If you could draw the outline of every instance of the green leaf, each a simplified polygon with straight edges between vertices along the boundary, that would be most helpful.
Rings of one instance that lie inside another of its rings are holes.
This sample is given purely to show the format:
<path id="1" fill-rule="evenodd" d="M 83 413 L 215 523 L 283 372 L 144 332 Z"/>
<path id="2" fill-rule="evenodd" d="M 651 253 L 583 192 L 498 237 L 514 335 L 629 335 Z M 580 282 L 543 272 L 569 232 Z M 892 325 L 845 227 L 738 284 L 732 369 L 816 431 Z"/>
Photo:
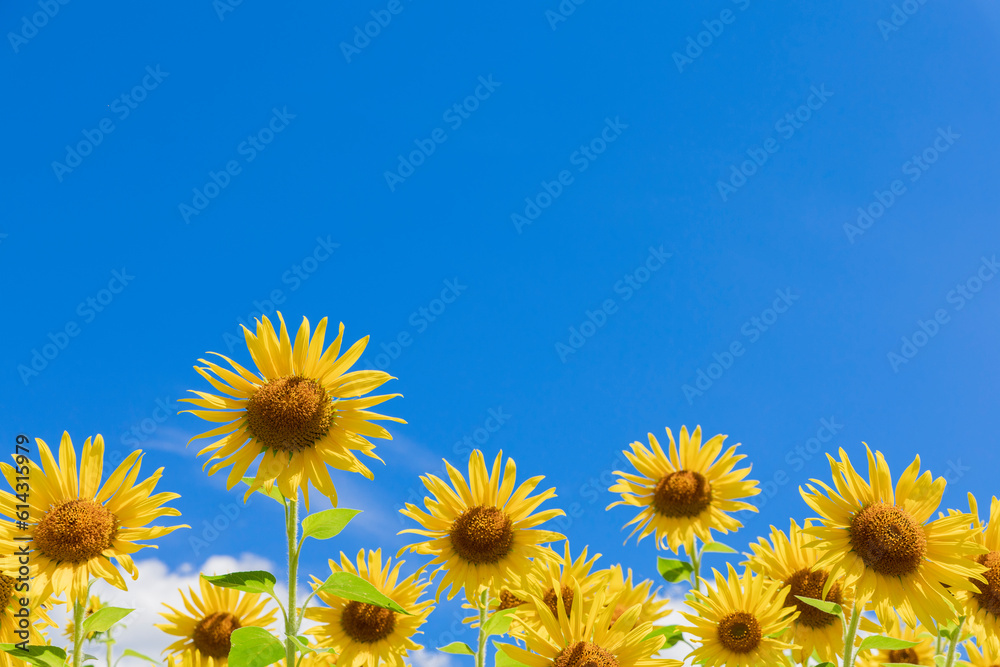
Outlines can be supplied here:
<path id="1" fill-rule="evenodd" d="M 659 636 L 665 637 L 665 642 L 660 650 L 672 647 L 682 639 L 683 633 L 677 629 L 676 625 L 663 626 L 657 627 L 646 636 L 644 640 L 650 639 Z"/>
<path id="2" fill-rule="evenodd" d="M 45 646 L 29 645 L 27 652 L 17 648 L 15 644 L 11 643 L 0 644 L 0 650 L 12 655 L 28 664 L 38 667 L 65 667 L 66 661 L 66 653 L 64 649 L 53 646 Z"/>
<path id="3" fill-rule="evenodd" d="M 456 654 L 461 654 L 475 656 L 476 654 L 468 644 L 456 641 L 443 647 L 438 648 L 437 650 L 445 653 Z"/>
<path id="4" fill-rule="evenodd" d="M 281 660 L 285 655 L 285 649 L 282 643 L 265 629 L 253 626 L 238 628 L 231 635 L 231 648 L 228 659 L 230 667 L 265 667 Z"/>
<path id="5" fill-rule="evenodd" d="M 315 513 L 305 517 L 302 521 L 302 538 L 311 537 L 322 540 L 331 538 L 340 533 L 361 510 L 342 508 L 334 508 Z"/>
<path id="6" fill-rule="evenodd" d="M 483 630 L 485 636 L 500 635 L 507 633 L 513 619 L 512 614 L 517 610 L 514 608 L 494 612 L 487 620 L 484 625 Z"/>
<path id="7" fill-rule="evenodd" d="M 83 621 L 82 626 L 84 637 L 91 632 L 105 632 L 134 610 L 130 609 L 114 607 L 103 607 L 89 616 Z"/>
<path id="8" fill-rule="evenodd" d="M 914 647 L 920 643 L 879 635 L 871 635 L 863 639 L 858 650 L 872 649 L 885 650 L 897 650 Z"/>
<path id="9" fill-rule="evenodd" d="M 693 567 L 689 562 L 680 560 L 659 557 L 657 565 L 659 572 L 664 579 L 671 583 L 676 583 L 689 577 L 693 571 Z"/>
<path id="10" fill-rule="evenodd" d="M 493 644 L 496 649 L 495 658 L 495 667 L 526 667 L 525 665 L 507 655 L 501 648 L 505 646 L 513 646 L 512 644 L 500 643 L 494 641 Z"/>
<path id="11" fill-rule="evenodd" d="M 338 572 L 332 574 L 319 588 L 316 592 L 325 592 L 341 598 L 362 602 L 389 609 L 395 612 L 410 615 L 407 611 L 379 591 L 369 582 L 350 572 Z"/>
<path id="12" fill-rule="evenodd" d="M 256 492 L 268 496 L 283 506 L 285 506 L 285 500 L 275 485 L 272 487 L 270 492 L 265 491 L 263 487 L 258 488 Z M 241 480 L 249 486 L 251 486 L 255 478 L 251 476 L 241 478 L 243 479 Z"/>
<path id="13" fill-rule="evenodd" d="M 796 595 L 795 597 L 801 601 L 828 614 L 835 615 L 843 618 L 843 608 L 838 604 L 827 601 Z"/>
<path id="14" fill-rule="evenodd" d="M 734 554 L 738 553 L 736 550 L 729 546 L 719 542 L 711 542 L 704 545 L 702 549 L 702 553 L 713 553 Z"/>
<path id="15" fill-rule="evenodd" d="M 252 593 L 264 593 L 274 595 L 273 588 L 276 582 L 275 576 L 265 571 L 245 571 L 219 575 L 200 575 L 206 580 L 216 586 Z"/>
<path id="16" fill-rule="evenodd" d="M 128 656 L 137 658 L 142 659 L 154 664 L 159 665 L 158 661 L 145 655 L 131 649 L 125 649 L 122 654 L 122 657 Z"/>
<path id="17" fill-rule="evenodd" d="M 815 667 L 836 667 L 835 663 L 829 662 L 824 662 L 816 665 Z"/>

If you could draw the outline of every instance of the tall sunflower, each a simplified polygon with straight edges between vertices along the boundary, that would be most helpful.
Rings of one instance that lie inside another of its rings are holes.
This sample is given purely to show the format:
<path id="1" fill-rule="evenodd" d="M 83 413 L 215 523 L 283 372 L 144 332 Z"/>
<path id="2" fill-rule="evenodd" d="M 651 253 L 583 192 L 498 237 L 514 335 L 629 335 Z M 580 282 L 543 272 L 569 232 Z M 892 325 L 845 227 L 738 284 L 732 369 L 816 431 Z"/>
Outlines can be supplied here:
<path id="1" fill-rule="evenodd" d="M 738 445 L 731 446 L 722 454 L 724 435 L 716 435 L 702 445 L 700 425 L 689 435 L 686 427 L 681 427 L 679 448 L 670 430 L 666 429 L 670 444 L 669 454 L 665 453 L 654 435 L 648 434 L 651 449 L 638 442 L 633 443 L 630 451 L 623 452 L 638 474 L 615 471 L 621 477 L 609 491 L 621 494 L 622 499 L 607 506 L 625 505 L 643 508 L 626 526 L 637 524 L 629 537 L 640 531 L 638 541 L 655 532 L 658 550 L 664 540 L 675 554 L 682 544 L 691 553 L 695 536 L 705 542 L 712 541 L 711 530 L 723 533 L 737 530 L 743 525 L 727 513 L 742 510 L 758 511 L 753 505 L 739 500 L 758 494 L 757 481 L 744 480 L 751 467 L 734 470 L 735 465 L 745 457 L 734 453 Z"/>
<path id="2" fill-rule="evenodd" d="M 665 640 L 663 636 L 648 637 L 654 628 L 650 622 L 637 622 L 641 609 L 639 604 L 632 605 L 612 623 L 619 597 L 608 595 L 606 590 L 600 590 L 588 602 L 577 584 L 569 615 L 563 605 L 556 605 L 556 615 L 543 599 L 533 595 L 531 603 L 542 624 L 539 628 L 527 628 L 524 639 L 525 648 L 508 644 L 501 645 L 501 649 L 512 659 L 529 667 L 680 667 L 680 661 L 650 657 L 659 651 Z"/>
<path id="3" fill-rule="evenodd" d="M 338 655 L 337 664 L 343 667 L 375 666 L 383 663 L 395 667 L 404 667 L 407 652 L 422 649 L 413 639 L 432 611 L 433 605 L 431 600 L 418 601 L 429 582 L 418 580 L 418 572 L 400 580 L 400 568 L 404 561 L 397 561 L 393 567 L 391 557 L 382 562 L 381 550 L 369 551 L 367 555 L 363 549 L 357 554 L 357 566 L 342 552 L 339 566 L 333 559 L 329 561 L 331 572 L 348 572 L 358 575 L 407 611 L 408 615 L 362 602 L 344 599 L 325 592 L 316 594 L 327 607 L 309 607 L 304 616 L 318 624 L 306 632 L 314 638 L 317 647 L 333 649 Z M 313 577 L 314 588 L 321 584 L 323 580 Z"/>
<path id="4" fill-rule="evenodd" d="M 815 565 L 823 554 L 807 545 L 813 541 L 792 519 L 788 534 L 772 526 L 770 542 L 761 537 L 758 544 L 751 544 L 753 555 L 747 564 L 753 571 L 780 582 L 789 589 L 784 600 L 784 606 L 798 610 L 799 614 L 790 627 L 786 639 L 800 647 L 794 651 L 795 659 L 803 665 L 815 652 L 821 661 L 836 662 L 844 647 L 843 624 L 838 616 L 826 613 L 799 600 L 797 596 L 826 600 L 841 605 L 849 618 L 854 602 L 853 590 L 836 582 L 824 593 L 824 587 L 830 572 Z M 862 616 L 863 631 L 878 632 L 878 627 Z M 808 529 L 812 524 L 807 520 L 803 528 Z M 858 636 L 855 643 L 860 643 L 862 637 Z"/>
<path id="5" fill-rule="evenodd" d="M 973 581 L 971 590 L 959 591 L 956 594 L 960 608 L 960 614 L 966 616 L 966 625 L 979 642 L 990 654 L 1000 654 L 1000 502 L 996 497 L 992 498 L 989 520 L 984 528 L 980 521 L 975 497 L 969 493 L 970 512 L 974 519 L 973 540 L 988 552 L 974 557 L 977 563 L 987 569 L 983 576 L 986 581 Z"/>
<path id="6" fill-rule="evenodd" d="M 353 344 L 339 359 L 344 329 L 343 323 L 335 340 L 323 351 L 327 320 L 322 318 L 311 338 L 309 321 L 304 317 L 293 345 L 280 311 L 280 332 L 276 332 L 267 316 L 257 322 L 256 335 L 244 326 L 244 337 L 258 373 L 251 372 L 236 362 L 216 352 L 233 370 L 202 359 L 194 369 L 224 396 L 192 391 L 198 398 L 182 399 L 202 409 L 185 411 L 211 422 L 226 423 L 192 439 L 220 437 L 198 453 L 211 453 L 204 466 L 214 461 L 209 475 L 231 465 L 227 481 L 230 489 L 240 481 L 254 461 L 262 455 L 246 497 L 262 487 L 269 491 L 276 483 L 283 496 L 294 499 L 301 488 L 308 508 L 310 483 L 337 506 L 337 494 L 327 466 L 372 477 L 371 471 L 355 456 L 356 451 L 380 461 L 368 437 L 391 439 L 391 434 L 373 420 L 405 421 L 373 412 L 368 409 L 399 394 L 364 396 L 393 378 L 383 371 L 363 370 L 347 372 L 364 351 L 368 337 Z"/>
<path id="7" fill-rule="evenodd" d="M 687 603 L 697 614 L 682 613 L 692 625 L 678 628 L 693 635 L 700 644 L 688 657 L 695 663 L 702 663 L 708 667 L 734 666 L 743 667 L 760 667 L 784 663 L 782 651 L 796 647 L 778 638 L 789 628 L 799 612 L 794 607 L 785 607 L 782 583 L 773 580 L 767 581 L 747 568 L 742 577 L 738 576 L 733 566 L 728 564 L 728 579 L 715 569 L 715 587 L 709 586 L 708 592 L 693 591 L 694 598 Z"/>
<path id="8" fill-rule="evenodd" d="M 227 665 L 231 642 L 231 635 L 236 629 L 252 626 L 266 628 L 275 622 L 275 610 L 269 607 L 268 599 L 258 594 L 245 593 L 232 589 L 219 587 L 200 576 L 198 593 L 190 586 L 187 593 L 181 590 L 184 609 L 180 610 L 164 603 L 169 612 L 160 612 L 166 622 L 155 626 L 168 634 L 179 638 L 163 651 L 183 660 L 183 654 L 189 653 L 202 662 L 214 661 L 215 665 Z"/>
<path id="9" fill-rule="evenodd" d="M 975 541 L 972 515 L 957 512 L 934 521 L 928 521 L 939 505 L 946 483 L 942 477 L 933 481 L 930 471 L 919 474 L 919 455 L 904 472 L 893 490 L 889 467 L 880 452 L 873 454 L 866 444 L 870 483 L 855 471 L 845 451 L 841 449 L 839 462 L 828 454 L 836 490 L 819 480 L 812 480 L 822 491 L 810 484 L 807 491 L 799 489 L 807 504 L 820 515 L 821 525 L 811 526 L 803 531 L 816 539 L 811 545 L 822 554 L 815 567 L 829 572 L 824 588 L 829 590 L 836 581 L 845 587 L 855 586 L 858 605 L 871 600 L 880 623 L 891 631 L 897 622 L 896 611 L 908 627 L 915 628 L 918 620 L 927 627 L 935 627 L 935 619 L 945 622 L 953 619 L 955 614 L 946 585 L 954 592 L 973 591 L 986 568 L 971 558 L 987 551 Z"/>
<path id="10" fill-rule="evenodd" d="M 27 530 L 9 530 L 0 531 L 0 553 L 13 554 L 26 544 L 29 549 L 28 559 L 34 572 L 32 592 L 41 598 L 67 593 L 66 604 L 71 607 L 75 601 L 85 601 L 91 577 L 100 578 L 125 591 L 126 582 L 113 560 L 135 579 L 139 575 L 130 555 L 150 545 L 138 541 L 159 538 L 185 526 L 149 526 L 150 522 L 165 516 L 180 516 L 179 510 L 162 505 L 179 497 L 176 493 L 152 493 L 162 473 L 162 468 L 137 485 L 142 456 L 141 450 L 133 451 L 101 486 L 104 446 L 102 435 L 85 440 L 78 471 L 76 453 L 69 434 L 64 432 L 60 444 L 58 464 L 44 440 L 36 439 L 39 465 L 32 461 L 27 463 L 30 486 Z M 22 501 L 9 493 L 0 492 L 0 513 L 15 520 Z M 11 488 L 16 489 L 21 472 L 4 462 L 0 467 Z"/>
<path id="11" fill-rule="evenodd" d="M 553 488 L 531 497 L 531 493 L 544 476 L 532 477 L 516 488 L 516 467 L 513 459 L 508 458 L 501 476 L 502 450 L 496 457 L 491 472 L 487 470 L 483 453 L 477 449 L 470 455 L 468 483 L 462 473 L 445 461 L 449 478 L 454 489 L 435 475 L 420 478 L 433 497 L 424 498 L 426 513 L 409 502 L 400 512 L 422 525 L 420 529 L 405 529 L 399 533 L 412 533 L 430 538 L 399 550 L 434 556 L 430 564 L 439 566 L 432 576 L 444 571 L 437 593 L 449 586 L 448 600 L 464 587 L 467 599 L 476 601 L 480 587 L 492 587 L 499 582 L 516 582 L 531 571 L 533 559 L 551 559 L 554 553 L 544 544 L 565 539 L 560 533 L 533 529 L 547 520 L 565 514 L 562 510 L 550 509 L 534 513 L 541 503 L 556 496 Z"/>

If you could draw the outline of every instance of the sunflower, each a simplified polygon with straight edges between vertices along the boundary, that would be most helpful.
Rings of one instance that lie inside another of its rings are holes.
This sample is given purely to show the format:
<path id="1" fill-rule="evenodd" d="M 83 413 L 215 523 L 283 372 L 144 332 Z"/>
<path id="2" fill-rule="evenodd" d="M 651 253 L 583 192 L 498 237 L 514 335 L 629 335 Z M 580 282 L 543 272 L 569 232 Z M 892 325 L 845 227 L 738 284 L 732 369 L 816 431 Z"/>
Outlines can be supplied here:
<path id="1" fill-rule="evenodd" d="M 682 613 L 692 625 L 678 628 L 693 635 L 700 644 L 688 657 L 709 667 L 729 666 L 752 667 L 767 665 L 784 664 L 783 650 L 794 649 L 794 645 L 778 639 L 791 625 L 799 613 L 795 608 L 783 606 L 785 598 L 781 582 L 766 579 L 747 568 L 742 577 L 738 576 L 733 566 L 728 564 L 728 579 L 715 569 L 715 586 L 705 593 L 695 590 L 688 604 L 697 614 Z"/>
<path id="2" fill-rule="evenodd" d="M 751 544 L 753 555 L 747 564 L 751 570 L 782 583 L 789 588 L 783 604 L 800 612 L 790 627 L 787 639 L 800 647 L 794 651 L 795 660 L 803 664 L 816 652 L 821 661 L 836 662 L 844 647 L 843 624 L 838 616 L 826 613 L 799 600 L 797 596 L 820 599 L 841 605 L 849 618 L 853 608 L 853 590 L 835 582 L 824 595 L 824 586 L 829 576 L 829 571 L 815 567 L 821 556 L 820 552 L 806 545 L 813 541 L 792 519 L 788 534 L 772 526 L 770 542 L 761 537 L 758 544 Z M 878 627 L 867 618 L 861 617 L 862 629 L 871 633 L 878 633 Z M 803 527 L 807 529 L 812 525 L 807 519 Z M 862 637 L 858 636 L 855 643 L 860 643 Z"/>
<path id="3" fill-rule="evenodd" d="M 500 645 L 501 650 L 510 658 L 529 667 L 679 667 L 682 663 L 675 660 L 659 659 L 651 657 L 660 650 L 665 640 L 663 636 L 648 637 L 654 629 L 650 622 L 637 622 L 642 606 L 637 604 L 630 607 L 613 622 L 620 595 L 609 596 L 605 589 L 600 589 L 588 602 L 577 583 L 569 615 L 563 605 L 556 605 L 556 615 L 545 600 L 534 595 L 530 601 L 541 623 L 541 628 L 527 628 L 524 639 L 525 648 L 509 644 Z"/>
<path id="4" fill-rule="evenodd" d="M 231 464 L 226 487 L 235 487 L 258 456 L 263 455 L 245 499 L 261 486 L 269 492 L 275 483 L 286 498 L 297 498 L 297 490 L 302 489 L 307 509 L 309 483 L 337 505 L 337 493 L 327 467 L 360 473 L 370 479 L 374 476 L 353 452 L 379 460 L 368 437 L 391 439 L 391 434 L 372 420 L 404 421 L 398 418 L 381 415 L 367 410 L 399 394 L 361 397 L 393 378 L 385 372 L 372 370 L 348 371 L 366 349 L 367 337 L 355 343 L 339 359 L 344 329 L 343 323 L 335 340 L 323 351 L 327 320 L 322 318 L 311 338 L 309 322 L 304 317 L 293 345 L 282 316 L 279 311 L 280 330 L 278 334 L 266 316 L 257 322 L 255 336 L 244 326 L 245 339 L 258 373 L 253 373 L 227 357 L 212 352 L 230 365 L 232 370 L 200 358 L 195 370 L 225 396 L 192 391 L 198 398 L 181 399 L 203 409 L 186 411 L 208 421 L 226 423 L 192 439 L 222 437 L 202 449 L 199 454 L 212 453 L 204 465 L 217 461 L 209 471 L 210 476 Z"/>
<path id="5" fill-rule="evenodd" d="M 97 611 L 107 605 L 95 595 L 89 595 L 85 608 L 85 618 L 90 616 Z M 64 635 L 71 640 L 74 638 L 75 628 L 75 624 L 74 619 L 70 618 L 64 622 Z M 91 641 L 99 633 L 91 631 L 84 637 L 85 641 Z"/>
<path id="6" fill-rule="evenodd" d="M 1000 652 L 991 651 L 990 649 L 985 647 L 978 649 L 973 641 L 968 641 L 963 644 L 967 654 L 967 660 L 974 667 L 995 667 L 1000 664 Z"/>
<path id="7" fill-rule="evenodd" d="M 640 612 L 636 622 L 640 624 L 647 623 L 655 624 L 670 614 L 669 604 L 670 599 L 659 596 L 659 589 L 652 589 L 653 581 L 647 580 L 637 583 L 633 583 L 633 574 L 630 568 L 626 576 L 621 565 L 614 565 L 611 569 L 611 576 L 607 584 L 609 592 L 615 601 L 615 610 L 611 618 L 612 623 L 618 620 L 625 611 L 635 605 L 640 605 Z"/>
<path id="8" fill-rule="evenodd" d="M 969 496 L 970 512 L 974 519 L 973 540 L 988 552 L 974 557 L 976 562 L 988 569 L 984 574 L 985 581 L 974 581 L 972 590 L 960 591 L 956 594 L 960 608 L 960 614 L 966 616 L 966 623 L 979 644 L 992 654 L 1000 654 L 1000 502 L 996 497 L 992 498 L 989 521 L 984 528 L 979 519 L 977 503 L 971 492 Z"/>
<path id="9" fill-rule="evenodd" d="M 177 655 L 189 652 L 202 659 L 211 658 L 218 665 L 226 665 L 231 645 L 231 634 L 238 628 L 252 626 L 266 628 L 276 621 L 274 608 L 269 609 L 268 600 L 258 594 L 242 593 L 234 589 L 217 587 L 202 576 L 199 580 L 200 595 L 190 586 L 187 593 L 181 590 L 185 610 L 179 610 L 164 603 L 169 612 L 160 612 L 167 623 L 155 625 L 167 634 L 180 637 L 163 651 Z"/>
<path id="10" fill-rule="evenodd" d="M 222 664 L 214 659 L 203 655 L 195 650 L 188 650 L 177 654 L 171 654 L 167 656 L 167 667 L 217 667 Z"/>
<path id="11" fill-rule="evenodd" d="M 434 556 L 430 564 L 440 566 L 431 576 L 444 572 L 438 588 L 438 596 L 444 588 L 449 587 L 448 600 L 464 587 L 466 596 L 470 601 L 477 601 L 480 587 L 492 587 L 501 582 L 517 582 L 532 569 L 532 559 L 551 559 L 554 553 L 543 544 L 565 539 L 562 534 L 533 528 L 554 517 L 564 515 L 562 510 L 550 509 L 534 513 L 541 503 L 555 496 L 555 489 L 550 489 L 534 496 L 529 495 L 544 477 L 532 477 L 515 489 L 516 467 L 513 459 L 508 458 L 501 477 L 502 451 L 498 453 L 490 473 L 487 469 L 482 451 L 476 450 L 470 455 L 468 484 L 462 473 L 445 461 L 452 487 L 433 474 L 420 478 L 434 498 L 424 498 L 427 513 L 410 503 L 399 512 L 421 524 L 422 529 L 405 529 L 399 533 L 412 533 L 430 538 L 399 550 Z"/>
<path id="12" fill-rule="evenodd" d="M 432 611 L 433 605 L 430 600 L 418 601 L 429 582 L 418 580 L 418 572 L 400 580 L 400 568 L 404 561 L 397 561 L 394 567 L 390 557 L 383 563 L 380 549 L 366 553 L 363 549 L 357 554 L 357 568 L 343 552 L 339 566 L 333 559 L 328 562 L 332 573 L 348 572 L 361 577 L 408 612 L 403 614 L 362 602 L 344 599 L 322 591 L 317 596 L 327 607 L 311 607 L 306 610 L 306 617 L 318 624 L 308 631 L 318 647 L 333 649 L 338 655 L 337 664 L 343 667 L 373 666 L 385 663 L 394 667 L 403 667 L 407 652 L 423 648 L 413 641 L 413 637 Z M 322 580 L 313 577 L 314 589 L 322 584 Z"/>
<path id="13" fill-rule="evenodd" d="M 888 664 L 908 664 L 935 667 L 935 635 L 918 624 L 916 628 L 899 627 L 895 630 L 886 634 L 886 636 L 912 642 L 918 642 L 915 646 L 903 649 L 889 650 L 879 650 L 867 656 L 864 660 L 869 667 L 875 667 Z"/>
<path id="14" fill-rule="evenodd" d="M 584 608 L 598 590 L 607 586 L 613 573 L 609 570 L 590 571 L 601 554 L 596 554 L 588 560 L 588 550 L 585 546 L 576 559 L 572 558 L 568 540 L 564 544 L 563 558 L 537 559 L 532 572 L 522 578 L 520 586 L 504 589 L 509 597 L 504 598 L 502 592 L 499 608 L 518 607 L 516 615 L 521 622 L 537 629 L 542 627 L 541 622 L 532 605 L 526 602 L 533 597 L 538 597 L 545 602 L 551 613 L 555 616 L 557 605 L 562 604 L 566 613 L 570 615 L 577 590 L 584 596 Z M 515 634 L 522 634 L 521 624 L 511 627 Z"/>
<path id="15" fill-rule="evenodd" d="M 806 503 L 821 515 L 822 524 L 803 529 L 816 540 L 809 544 L 822 554 L 814 567 L 827 571 L 824 594 L 837 582 L 845 588 L 855 586 L 858 605 L 871 600 L 880 623 L 888 630 L 893 630 L 897 622 L 896 611 L 908 627 L 915 628 L 918 621 L 927 627 L 935 627 L 935 619 L 945 622 L 956 617 L 945 584 L 953 591 L 974 591 L 975 583 L 971 580 L 985 581 L 981 574 L 986 568 L 971 559 L 987 550 L 975 541 L 972 515 L 957 512 L 932 522 L 927 522 L 940 503 L 946 482 L 942 477 L 933 481 L 930 471 L 919 474 L 919 455 L 904 472 L 893 490 L 889 468 L 881 452 L 874 454 L 866 444 L 870 484 L 855 471 L 845 451 L 841 449 L 839 462 L 828 454 L 836 490 L 818 480 L 812 480 L 822 491 L 810 484 L 807 491 L 799 489 Z"/>
<path id="16" fill-rule="evenodd" d="M 31 549 L 27 557 L 34 572 L 33 593 L 43 599 L 49 595 L 67 593 L 66 604 L 70 608 L 76 600 L 85 602 L 91 577 L 98 577 L 125 591 L 127 584 L 112 559 L 135 579 L 139 575 L 130 555 L 150 545 L 137 542 L 164 536 L 183 526 L 148 526 L 150 522 L 164 516 L 180 516 L 179 510 L 162 505 L 179 497 L 176 493 L 152 493 L 162 473 L 162 468 L 137 485 L 142 456 L 141 450 L 134 450 L 101 486 L 104 444 L 101 434 L 85 440 L 78 473 L 76 453 L 69 434 L 63 432 L 57 464 L 46 442 L 37 439 L 39 465 L 30 460 L 26 465 L 30 484 L 27 503 L 29 517 L 26 530 L 0 532 L 0 554 L 21 553 L 21 547 Z M 0 492 L 0 513 L 14 519 L 23 501 L 7 492 Z M 8 464 L 0 464 L 0 468 L 12 488 L 18 489 L 19 477 L 23 481 L 24 465 L 17 470 Z"/>
<path id="17" fill-rule="evenodd" d="M 655 532 L 658 550 L 665 539 L 671 551 L 677 552 L 681 544 L 692 554 L 695 536 L 706 543 L 712 541 L 711 530 L 723 533 L 737 530 L 743 525 L 727 513 L 742 510 L 758 511 L 753 505 L 738 500 L 760 493 L 756 480 L 744 480 L 751 468 L 732 469 L 745 456 L 734 454 L 738 444 L 730 447 L 720 456 L 726 435 L 717 435 L 702 445 L 700 425 L 689 435 L 686 427 L 681 427 L 679 448 L 670 430 L 666 429 L 670 444 L 669 455 L 665 453 L 653 433 L 647 434 L 652 450 L 638 442 L 633 443 L 631 451 L 622 452 L 639 474 L 614 471 L 622 477 L 608 490 L 621 494 L 622 499 L 607 506 L 624 505 L 644 508 L 626 527 L 637 524 L 629 537 L 640 531 L 638 541 Z"/>

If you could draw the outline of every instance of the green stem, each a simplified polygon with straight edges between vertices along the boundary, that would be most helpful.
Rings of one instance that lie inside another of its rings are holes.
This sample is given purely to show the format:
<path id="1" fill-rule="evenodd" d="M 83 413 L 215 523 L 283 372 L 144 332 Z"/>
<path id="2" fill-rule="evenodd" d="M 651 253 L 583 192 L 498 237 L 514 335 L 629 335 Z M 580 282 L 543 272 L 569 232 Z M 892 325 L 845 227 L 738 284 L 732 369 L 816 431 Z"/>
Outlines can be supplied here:
<path id="1" fill-rule="evenodd" d="M 692 589 L 700 592 L 700 583 L 701 579 L 700 575 L 701 555 L 698 551 L 697 546 L 697 539 L 693 538 L 691 545 L 691 553 L 690 555 L 692 563 Z"/>
<path id="2" fill-rule="evenodd" d="M 108 667 L 113 667 L 113 648 L 114 642 L 110 635 L 110 628 L 108 632 L 109 633 L 108 638 L 106 642 L 106 656 Z"/>
<path id="3" fill-rule="evenodd" d="M 298 501 L 296 492 L 296 497 L 288 500 L 286 511 L 286 530 L 288 541 L 288 597 L 285 632 L 286 662 L 286 667 L 292 667 L 296 665 L 296 647 L 290 637 L 297 635 L 299 616 L 296 605 L 297 571 L 299 552 L 297 545 L 298 539 Z"/>
<path id="4" fill-rule="evenodd" d="M 965 616 L 961 616 L 952 636 L 950 640 L 945 666 L 946 667 L 953 667 L 955 660 L 955 655 L 956 647 L 960 637 L 966 618 Z"/>
<path id="5" fill-rule="evenodd" d="M 479 611 L 479 629 L 476 659 L 476 667 L 485 667 L 487 648 L 486 644 L 487 638 L 484 631 L 487 620 L 490 599 L 488 590 L 484 590 L 480 598 L 481 605 Z"/>
<path id="6" fill-rule="evenodd" d="M 74 625 L 73 642 L 73 667 L 81 667 L 83 655 L 83 640 L 84 636 L 83 629 L 83 623 L 85 616 L 85 605 L 83 601 L 75 600 L 73 608 Z"/>
<path id="7" fill-rule="evenodd" d="M 859 610 L 860 604 L 856 603 L 853 607 L 849 624 L 844 639 L 844 656 L 843 667 L 852 667 L 856 656 L 852 655 L 854 648 L 854 642 L 860 621 L 861 615 Z"/>
<path id="8" fill-rule="evenodd" d="M 940 622 L 935 624 L 936 636 L 935 655 L 941 654 L 941 642 L 942 638 L 940 632 Z"/>

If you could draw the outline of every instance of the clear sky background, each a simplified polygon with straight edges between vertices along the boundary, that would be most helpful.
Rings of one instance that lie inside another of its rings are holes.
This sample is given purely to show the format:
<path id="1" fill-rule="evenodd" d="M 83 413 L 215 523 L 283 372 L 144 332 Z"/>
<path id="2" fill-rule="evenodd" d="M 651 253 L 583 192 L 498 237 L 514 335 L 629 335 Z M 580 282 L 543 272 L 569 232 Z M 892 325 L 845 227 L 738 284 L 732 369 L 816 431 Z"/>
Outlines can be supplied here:
<path id="1" fill-rule="evenodd" d="M 147 5 L 17 0 L 0 8 L 5 159 L 0 164 L 0 270 L 4 282 L 1 443 L 12 449 L 17 432 L 55 443 L 64 429 L 78 442 L 102 432 L 112 451 L 147 450 L 144 469 L 166 468 L 160 488 L 179 492 L 185 529 L 162 540 L 132 602 L 156 609 L 163 582 L 189 581 L 201 567 L 284 561 L 280 510 L 262 498 L 251 503 L 205 550 L 191 544 L 237 495 L 204 474 L 188 441 L 204 424 L 177 411 L 186 390 L 209 388 L 191 368 L 210 349 L 249 364 L 238 323 L 278 305 L 290 322 L 344 321 L 348 339 L 372 336 L 364 363 L 393 373 L 395 441 L 379 445 L 374 481 L 338 473 L 342 505 L 366 510 L 336 542 L 309 543 L 302 570 L 321 576 L 335 551 L 404 545 L 397 507 L 420 492 L 418 476 L 462 455 L 464 437 L 515 457 L 522 475 L 544 474 L 557 487 L 570 542 L 655 577 L 653 544 L 622 544 L 629 509 L 604 510 L 617 454 L 630 442 L 687 424 L 740 441 L 757 480 L 770 481 L 760 514 L 727 542 L 741 549 L 770 525 L 810 516 L 796 489 L 811 477 L 829 478 L 826 451 L 863 456 L 862 440 L 884 452 L 896 475 L 919 453 L 926 468 L 950 478 L 945 504 L 964 508 L 966 491 L 986 499 L 997 491 L 998 234 L 998 8 L 985 0 L 945 5 L 941 0 L 840 4 L 718 0 L 692 8 L 564 0 L 460 7 L 405 0 L 283 6 L 226 0 Z M 431 617 L 423 643 L 439 647 L 461 612 L 453 602 Z M 499 429 L 484 431 L 492 413 L 504 415 Z"/>

